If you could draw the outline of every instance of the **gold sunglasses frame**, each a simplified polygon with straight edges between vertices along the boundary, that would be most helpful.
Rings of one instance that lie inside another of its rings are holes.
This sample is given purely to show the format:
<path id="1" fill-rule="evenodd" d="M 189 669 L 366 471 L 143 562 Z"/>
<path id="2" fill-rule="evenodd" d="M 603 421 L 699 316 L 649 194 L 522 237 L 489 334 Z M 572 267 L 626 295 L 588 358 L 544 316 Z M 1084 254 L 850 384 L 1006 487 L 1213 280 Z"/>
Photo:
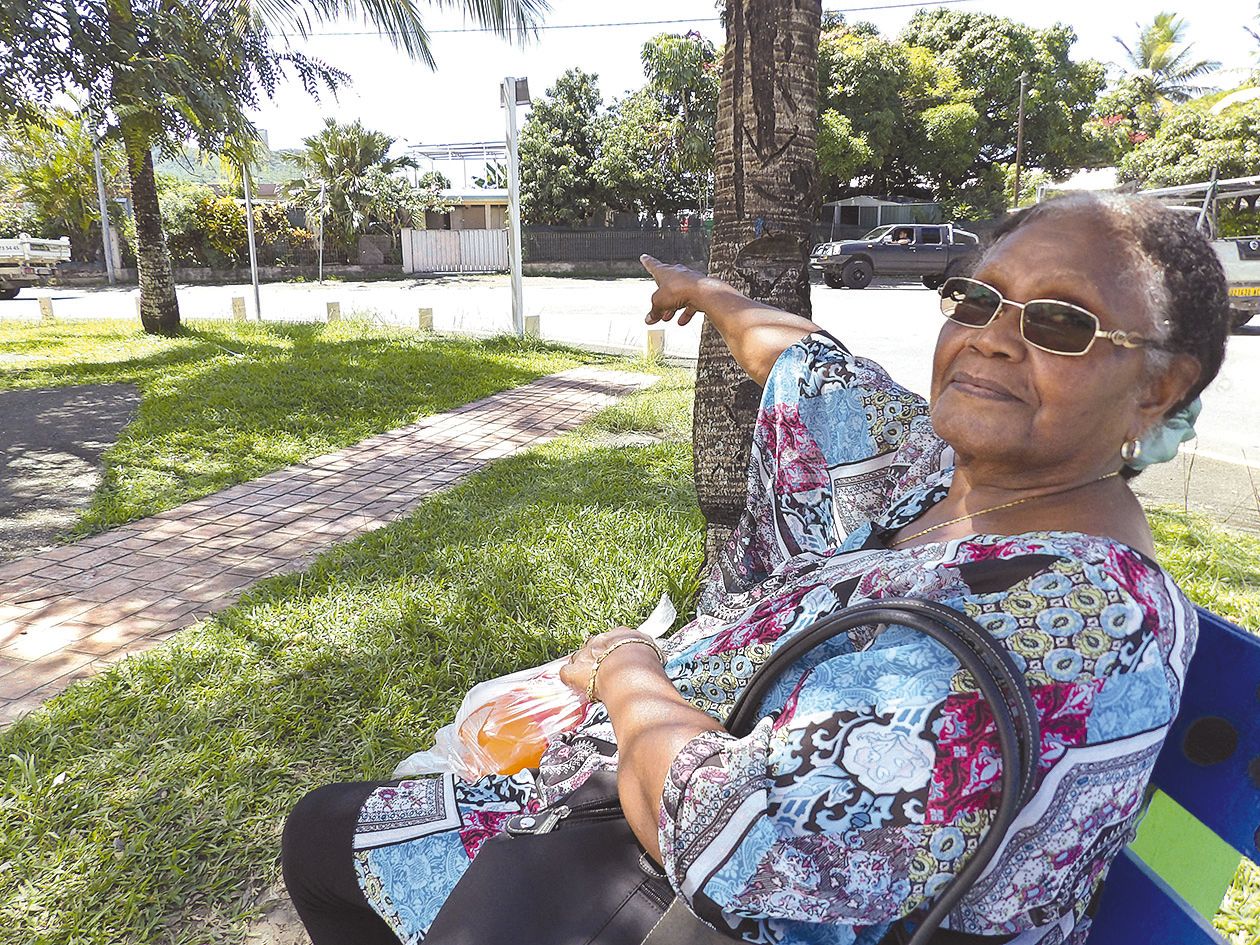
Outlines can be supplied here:
<path id="1" fill-rule="evenodd" d="M 1119 330 L 1101 330 L 1101 322 L 1095 314 L 1075 304 L 1056 299 L 1032 299 L 1024 303 L 1015 302 L 1004 297 L 998 289 L 982 281 L 966 277 L 954 276 L 944 282 L 938 291 L 941 301 L 941 314 L 953 323 L 968 328 L 979 329 L 989 326 L 1008 305 L 1020 311 L 1020 334 L 1024 342 L 1037 349 L 1060 356 L 1077 357 L 1087 355 L 1098 339 L 1103 338 L 1120 347 L 1133 349 L 1154 346 L 1154 342 L 1138 333 Z M 1095 330 L 1087 346 L 1079 352 L 1060 351 L 1040 345 L 1028 338 L 1025 328 L 1025 307 L 1039 302 L 1052 303 L 1064 306 L 1087 316 L 1093 321 Z M 982 287 L 991 291 L 999 298 L 999 304 L 988 321 L 981 325 L 973 325 L 955 319 L 944 310 L 946 302 L 946 287 L 952 282 L 961 282 Z"/>

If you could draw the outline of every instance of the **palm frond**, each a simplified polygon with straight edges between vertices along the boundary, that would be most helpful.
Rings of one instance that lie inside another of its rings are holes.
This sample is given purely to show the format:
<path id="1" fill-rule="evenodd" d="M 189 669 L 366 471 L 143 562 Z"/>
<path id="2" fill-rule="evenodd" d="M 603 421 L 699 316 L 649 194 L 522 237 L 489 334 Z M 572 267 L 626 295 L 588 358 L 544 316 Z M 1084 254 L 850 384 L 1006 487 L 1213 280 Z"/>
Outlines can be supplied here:
<path id="1" fill-rule="evenodd" d="M 245 0 L 246 4 L 274 31 L 291 33 L 306 39 L 311 34 L 316 24 L 329 22 L 341 17 L 362 21 L 374 27 L 407 55 L 422 62 L 431 69 L 436 68 L 431 38 L 423 23 L 422 7 L 455 8 L 464 10 L 474 21 L 506 38 L 519 42 L 534 34 L 549 8 L 548 0 L 429 0 L 428 4 L 420 0 Z M 205 0 L 222 3 L 230 0 Z"/>

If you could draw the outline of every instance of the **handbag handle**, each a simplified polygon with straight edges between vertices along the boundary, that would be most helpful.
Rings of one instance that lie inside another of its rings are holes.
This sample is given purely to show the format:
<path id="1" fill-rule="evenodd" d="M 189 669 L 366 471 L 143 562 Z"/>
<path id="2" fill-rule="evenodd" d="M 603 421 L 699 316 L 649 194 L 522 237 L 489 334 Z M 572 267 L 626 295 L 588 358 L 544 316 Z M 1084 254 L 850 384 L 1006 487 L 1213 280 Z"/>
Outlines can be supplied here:
<path id="1" fill-rule="evenodd" d="M 945 646 L 973 678 L 992 711 L 1002 760 L 999 807 L 989 828 L 976 850 L 917 926 L 907 945 L 928 945 L 934 933 L 992 860 L 1019 812 L 1033 794 L 1040 749 L 1040 730 L 1037 710 L 1022 675 L 1007 651 L 974 621 L 954 609 L 932 602 L 907 598 L 892 598 L 854 605 L 823 618 L 791 639 L 760 666 L 734 704 L 726 725 L 734 735 L 746 735 L 758 721 L 760 705 L 771 688 L 789 668 L 814 647 L 856 627 L 873 624 L 906 626 L 925 634 Z"/>

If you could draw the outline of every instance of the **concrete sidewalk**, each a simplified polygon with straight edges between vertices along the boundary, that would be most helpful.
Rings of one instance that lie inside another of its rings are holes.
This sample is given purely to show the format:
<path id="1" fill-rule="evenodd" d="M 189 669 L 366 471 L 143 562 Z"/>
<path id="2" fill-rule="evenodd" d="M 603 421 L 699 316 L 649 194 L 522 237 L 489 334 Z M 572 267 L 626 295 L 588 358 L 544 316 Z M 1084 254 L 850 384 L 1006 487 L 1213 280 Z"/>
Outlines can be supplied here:
<path id="1" fill-rule="evenodd" d="M 437 490 L 447 487 L 489 462 L 550 439 L 573 428 L 620 397 L 654 384 L 653 375 L 585 368 L 572 369 L 423 420 L 125 526 L 0 567 L 0 724 L 8 723 L 103 666 L 159 642 L 177 630 L 233 603 L 248 586 L 267 576 L 299 570 L 333 545 L 396 520 Z"/>

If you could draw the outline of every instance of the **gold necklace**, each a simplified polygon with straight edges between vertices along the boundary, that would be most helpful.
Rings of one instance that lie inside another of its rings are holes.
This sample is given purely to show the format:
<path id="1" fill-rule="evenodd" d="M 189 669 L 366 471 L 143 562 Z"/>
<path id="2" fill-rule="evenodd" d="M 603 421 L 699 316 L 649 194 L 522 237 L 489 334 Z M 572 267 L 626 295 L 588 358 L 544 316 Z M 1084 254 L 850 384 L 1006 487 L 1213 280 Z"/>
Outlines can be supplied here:
<path id="1" fill-rule="evenodd" d="M 1006 509 L 1030 501 L 1062 494 L 1120 475 L 1119 471 L 1102 475 L 1094 480 L 1049 493 L 1026 497 L 971 513 L 934 525 L 906 537 L 889 542 L 888 548 L 895 547 L 942 528 L 997 511 Z"/>

